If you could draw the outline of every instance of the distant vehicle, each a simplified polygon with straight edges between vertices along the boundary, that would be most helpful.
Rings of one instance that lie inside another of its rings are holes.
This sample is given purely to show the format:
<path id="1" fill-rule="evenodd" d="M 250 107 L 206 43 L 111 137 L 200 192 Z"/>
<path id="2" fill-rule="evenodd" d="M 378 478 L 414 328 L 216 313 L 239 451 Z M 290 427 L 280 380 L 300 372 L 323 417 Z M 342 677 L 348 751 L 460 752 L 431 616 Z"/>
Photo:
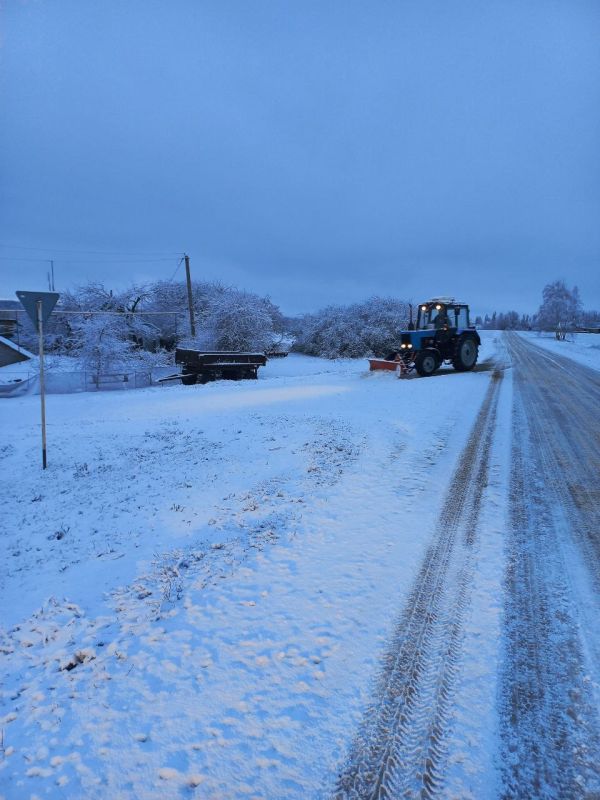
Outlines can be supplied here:
<path id="1" fill-rule="evenodd" d="M 386 369 L 391 370 L 398 370 L 402 375 L 415 369 L 420 376 L 430 376 L 445 362 L 450 363 L 457 371 L 467 371 L 473 369 L 477 361 L 479 347 L 481 342 L 475 326 L 470 324 L 469 305 L 447 297 L 438 297 L 420 304 L 418 308 L 416 326 L 399 334 L 399 348 L 390 353 L 385 359 L 370 359 L 370 370 Z"/>

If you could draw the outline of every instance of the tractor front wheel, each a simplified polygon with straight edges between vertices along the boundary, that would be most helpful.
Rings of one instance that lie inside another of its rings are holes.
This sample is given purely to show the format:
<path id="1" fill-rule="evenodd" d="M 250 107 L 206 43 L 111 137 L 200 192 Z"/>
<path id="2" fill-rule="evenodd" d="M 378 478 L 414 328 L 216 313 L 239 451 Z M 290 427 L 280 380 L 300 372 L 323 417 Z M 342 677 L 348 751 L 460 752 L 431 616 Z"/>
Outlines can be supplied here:
<path id="1" fill-rule="evenodd" d="M 464 336 L 459 338 L 452 361 L 454 368 L 458 371 L 467 371 L 473 369 L 477 361 L 478 355 L 478 343 L 474 336 Z"/>
<path id="2" fill-rule="evenodd" d="M 198 379 L 198 375 L 193 373 L 184 374 L 181 378 L 182 385 L 195 385 Z"/>
<path id="3" fill-rule="evenodd" d="M 415 368 L 419 375 L 426 377 L 432 375 L 438 367 L 440 363 L 440 359 L 436 350 L 432 348 L 427 348 L 417 353 L 414 360 Z"/>

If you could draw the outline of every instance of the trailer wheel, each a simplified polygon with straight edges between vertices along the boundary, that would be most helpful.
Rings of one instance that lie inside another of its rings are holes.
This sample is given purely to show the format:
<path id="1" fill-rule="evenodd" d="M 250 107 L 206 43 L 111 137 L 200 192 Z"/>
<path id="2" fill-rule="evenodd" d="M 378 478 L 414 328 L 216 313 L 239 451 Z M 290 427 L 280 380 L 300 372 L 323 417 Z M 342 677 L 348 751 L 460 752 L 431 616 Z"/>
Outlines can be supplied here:
<path id="1" fill-rule="evenodd" d="M 436 371 L 440 364 L 440 359 L 436 350 L 432 348 L 426 348 L 416 354 L 414 362 L 417 373 L 424 377 L 430 376 Z"/>
<path id="2" fill-rule="evenodd" d="M 183 375 L 181 379 L 183 385 L 195 385 L 198 379 L 198 375 L 196 374 L 186 374 L 188 375 Z"/>
<path id="3" fill-rule="evenodd" d="M 469 371 L 475 366 L 478 356 L 478 343 L 475 337 L 466 335 L 459 338 L 457 343 L 452 361 L 454 369 L 458 371 Z"/>

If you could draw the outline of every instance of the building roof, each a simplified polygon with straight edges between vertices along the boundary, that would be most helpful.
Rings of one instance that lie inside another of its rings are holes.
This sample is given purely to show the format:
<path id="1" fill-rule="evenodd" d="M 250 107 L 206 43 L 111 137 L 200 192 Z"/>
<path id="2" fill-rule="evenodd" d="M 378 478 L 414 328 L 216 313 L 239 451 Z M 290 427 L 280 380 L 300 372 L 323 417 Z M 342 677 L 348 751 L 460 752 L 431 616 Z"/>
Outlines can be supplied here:
<path id="1" fill-rule="evenodd" d="M 36 358 L 33 354 L 24 348 L 18 345 L 12 341 L 4 337 L 0 336 L 0 343 L 19 353 L 27 358 Z"/>

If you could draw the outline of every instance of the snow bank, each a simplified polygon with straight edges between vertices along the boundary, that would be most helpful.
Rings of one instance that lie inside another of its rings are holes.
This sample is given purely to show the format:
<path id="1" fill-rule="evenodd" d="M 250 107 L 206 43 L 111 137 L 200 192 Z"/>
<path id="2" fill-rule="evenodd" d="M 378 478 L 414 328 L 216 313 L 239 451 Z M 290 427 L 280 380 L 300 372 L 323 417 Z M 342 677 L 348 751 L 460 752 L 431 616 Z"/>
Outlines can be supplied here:
<path id="1" fill-rule="evenodd" d="M 532 343 L 546 350 L 571 359 L 585 366 L 595 369 L 600 371 L 600 334 L 584 333 L 570 334 L 568 339 L 559 342 L 553 334 L 547 333 L 521 332 L 519 334 Z"/>

